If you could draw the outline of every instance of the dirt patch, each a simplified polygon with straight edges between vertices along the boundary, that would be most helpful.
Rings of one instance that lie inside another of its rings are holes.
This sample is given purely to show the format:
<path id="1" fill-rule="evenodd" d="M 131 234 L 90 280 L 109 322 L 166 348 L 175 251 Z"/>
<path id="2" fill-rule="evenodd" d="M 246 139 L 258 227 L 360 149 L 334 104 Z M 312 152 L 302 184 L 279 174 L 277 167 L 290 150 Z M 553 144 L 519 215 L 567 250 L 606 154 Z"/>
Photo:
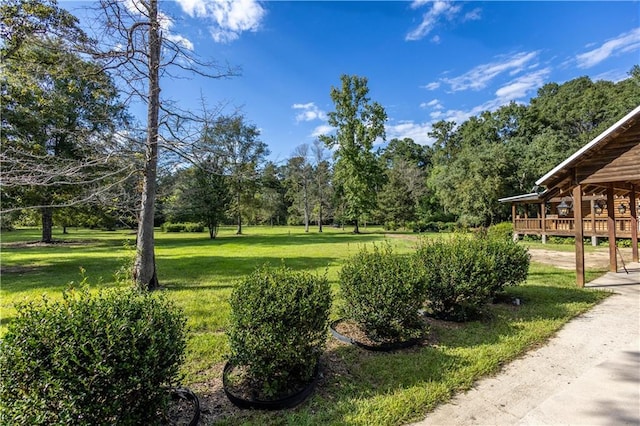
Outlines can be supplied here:
<path id="1" fill-rule="evenodd" d="M 575 270 L 575 252 L 571 251 L 567 252 L 561 251 L 557 251 L 535 248 L 537 249 L 529 249 L 532 261 L 557 267 L 562 269 Z M 585 253 L 585 268 L 590 269 L 606 269 L 609 265 L 609 253 L 608 248 L 599 248 L 598 251 Z M 631 248 L 621 248 L 619 252 L 622 256 L 624 262 L 628 263 L 632 261 Z M 619 267 L 622 267 L 619 256 L 618 258 Z"/>

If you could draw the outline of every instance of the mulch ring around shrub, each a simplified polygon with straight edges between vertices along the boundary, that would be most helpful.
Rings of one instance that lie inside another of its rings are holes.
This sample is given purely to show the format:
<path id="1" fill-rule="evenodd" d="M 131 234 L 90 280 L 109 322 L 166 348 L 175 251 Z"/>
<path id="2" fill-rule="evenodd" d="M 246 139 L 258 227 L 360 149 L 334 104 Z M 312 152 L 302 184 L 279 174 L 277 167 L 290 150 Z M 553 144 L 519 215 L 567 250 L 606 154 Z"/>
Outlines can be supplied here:
<path id="1" fill-rule="evenodd" d="M 356 322 L 346 319 L 339 319 L 331 323 L 330 328 L 332 335 L 338 340 L 345 343 L 352 344 L 367 350 L 374 351 L 386 352 L 408 348 L 415 346 L 424 341 L 424 337 L 416 337 L 401 341 L 385 340 L 387 341 L 375 341 L 370 338 L 366 334 Z M 425 323 L 424 329 L 427 328 Z"/>
<path id="2" fill-rule="evenodd" d="M 239 408 L 266 410 L 276 410 L 292 408 L 298 405 L 307 399 L 316 387 L 319 377 L 319 362 L 316 362 L 313 374 L 310 380 L 304 382 L 292 383 L 288 389 L 279 394 L 269 398 L 261 396 L 248 376 L 245 368 L 241 366 L 237 367 L 228 362 L 223 369 L 223 386 L 225 393 L 230 401 Z"/>
<path id="3" fill-rule="evenodd" d="M 167 416 L 170 425 L 175 426 L 182 426 L 186 425 L 191 426 L 197 426 L 200 418 L 200 405 L 198 397 L 191 390 L 183 388 L 178 388 L 170 390 L 171 398 L 169 404 Z"/>

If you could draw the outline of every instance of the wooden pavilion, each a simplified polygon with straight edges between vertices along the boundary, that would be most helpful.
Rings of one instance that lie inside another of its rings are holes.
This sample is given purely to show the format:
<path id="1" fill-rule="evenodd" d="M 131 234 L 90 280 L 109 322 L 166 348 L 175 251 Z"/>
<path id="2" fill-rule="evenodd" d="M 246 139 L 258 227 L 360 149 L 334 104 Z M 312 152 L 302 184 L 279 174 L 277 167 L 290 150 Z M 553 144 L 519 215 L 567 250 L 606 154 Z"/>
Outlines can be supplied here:
<path id="1" fill-rule="evenodd" d="M 616 238 L 631 238 L 633 262 L 638 262 L 638 213 L 640 206 L 638 195 L 640 188 L 640 105 L 557 166 L 536 182 L 536 188 L 544 188 L 543 191 L 500 199 L 512 203 L 512 217 L 515 237 L 528 234 L 540 235 L 545 243 L 547 235 L 575 236 L 577 285 L 583 287 L 585 283 L 584 272 L 584 253 L 583 238 L 591 236 L 594 245 L 599 237 L 607 237 L 609 242 L 610 271 L 617 272 Z"/>

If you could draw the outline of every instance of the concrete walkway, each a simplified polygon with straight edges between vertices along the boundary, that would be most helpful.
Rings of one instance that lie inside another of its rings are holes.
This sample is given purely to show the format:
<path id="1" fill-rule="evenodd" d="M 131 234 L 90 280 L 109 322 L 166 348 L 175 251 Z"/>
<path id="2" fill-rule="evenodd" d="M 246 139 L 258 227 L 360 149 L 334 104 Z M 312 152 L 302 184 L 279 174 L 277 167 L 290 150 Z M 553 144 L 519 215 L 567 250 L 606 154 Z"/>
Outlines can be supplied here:
<path id="1" fill-rule="evenodd" d="M 544 346 L 531 352 L 507 365 L 495 376 L 478 381 L 471 390 L 454 398 L 447 404 L 440 406 L 418 425 L 640 425 L 640 264 L 626 265 L 629 272 L 609 273 L 586 286 L 596 288 L 603 288 L 616 293 L 591 310 L 568 323 Z"/>

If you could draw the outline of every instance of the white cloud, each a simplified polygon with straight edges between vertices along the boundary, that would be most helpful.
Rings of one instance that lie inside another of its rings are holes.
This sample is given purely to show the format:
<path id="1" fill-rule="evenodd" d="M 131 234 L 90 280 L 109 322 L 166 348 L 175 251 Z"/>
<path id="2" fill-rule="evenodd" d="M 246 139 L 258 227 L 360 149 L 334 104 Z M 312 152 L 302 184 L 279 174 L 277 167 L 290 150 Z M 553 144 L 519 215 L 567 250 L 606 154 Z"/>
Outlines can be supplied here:
<path id="1" fill-rule="evenodd" d="M 442 119 L 443 115 L 444 117 L 445 115 L 441 110 L 437 110 L 432 112 L 428 115 L 430 116 L 432 120 L 438 120 Z"/>
<path id="2" fill-rule="evenodd" d="M 311 136 L 315 138 L 320 136 L 329 134 L 335 131 L 335 128 L 327 124 L 323 125 L 321 125 L 316 127 L 311 134 Z"/>
<path id="3" fill-rule="evenodd" d="M 422 16 L 422 22 L 414 29 L 406 35 L 405 40 L 409 41 L 420 40 L 429 34 L 443 17 L 450 22 L 461 10 L 461 6 L 448 0 L 437 0 L 430 2 L 420 0 L 413 2 L 411 7 L 414 9 L 418 8 L 427 4 L 431 4 L 431 8 Z"/>
<path id="4" fill-rule="evenodd" d="M 470 21 L 477 20 L 481 19 L 481 11 L 480 7 L 466 13 L 463 18 L 463 21 Z"/>
<path id="5" fill-rule="evenodd" d="M 327 119 L 325 112 L 321 110 L 312 102 L 304 104 L 293 104 L 292 108 L 300 111 L 296 116 L 296 122 L 306 121 L 323 120 L 323 121 Z"/>
<path id="6" fill-rule="evenodd" d="M 626 53 L 640 49 L 640 28 L 635 29 L 621 34 L 616 38 L 607 41 L 599 47 L 576 56 L 577 64 L 579 68 L 589 68 L 594 66 L 614 55 L 622 53 Z"/>
<path id="7" fill-rule="evenodd" d="M 532 52 L 523 52 L 517 53 L 507 56 L 501 56 L 498 61 L 480 65 L 457 77 L 451 78 L 443 78 L 442 81 L 450 85 L 452 91 L 459 91 L 471 89 L 478 90 L 485 88 L 489 82 L 501 74 L 506 72 L 510 75 L 514 75 L 522 71 L 525 67 L 530 68 L 537 66 L 537 64 L 531 64 L 539 55 L 538 51 Z"/>
<path id="8" fill-rule="evenodd" d="M 158 19 L 160 26 L 163 31 L 164 38 L 188 50 L 194 50 L 194 45 L 190 40 L 181 34 L 177 34 L 172 31 L 174 24 L 173 19 L 161 11 L 158 11 Z M 148 12 L 145 6 L 137 0 L 126 0 L 124 4 L 127 10 L 134 15 L 148 16 Z"/>
<path id="9" fill-rule="evenodd" d="M 225 43 L 238 39 L 242 33 L 247 31 L 254 32 L 258 30 L 260 24 L 266 13 L 260 2 L 253 0 L 177 0 L 183 11 L 192 17 L 205 18 L 211 20 L 213 25 L 209 28 L 210 33 L 216 42 Z"/>
<path id="10" fill-rule="evenodd" d="M 165 36 L 167 40 L 168 40 L 191 51 L 195 50 L 194 49 L 194 46 L 192 42 L 187 38 L 179 34 L 172 34 L 170 33 Z"/>
<path id="11" fill-rule="evenodd" d="M 498 89 L 495 93 L 496 97 L 502 101 L 507 103 L 513 100 L 517 100 L 526 96 L 532 91 L 536 90 L 544 84 L 546 79 L 551 73 L 551 68 L 545 68 L 540 70 L 527 74 L 521 76 Z"/>
<path id="12" fill-rule="evenodd" d="M 441 83 L 439 82 L 432 82 L 420 87 L 429 90 L 434 90 L 438 89 L 441 85 Z"/>
<path id="13" fill-rule="evenodd" d="M 420 107 L 425 109 L 428 108 L 439 110 L 444 108 L 443 106 L 438 99 L 434 99 L 428 102 L 424 102 L 420 104 Z"/>
<path id="14" fill-rule="evenodd" d="M 617 83 L 630 77 L 628 72 L 630 70 L 623 70 L 619 69 L 617 70 L 610 70 L 592 77 L 591 78 L 592 81 L 596 81 L 603 80 L 612 82 Z"/>
<path id="15" fill-rule="evenodd" d="M 431 130 L 431 123 L 416 123 L 413 121 L 400 121 L 396 124 L 390 124 L 385 126 L 386 138 L 388 140 L 395 138 L 401 139 L 406 138 L 412 138 L 417 144 L 426 145 L 433 143 L 433 140 L 427 135 Z"/>

